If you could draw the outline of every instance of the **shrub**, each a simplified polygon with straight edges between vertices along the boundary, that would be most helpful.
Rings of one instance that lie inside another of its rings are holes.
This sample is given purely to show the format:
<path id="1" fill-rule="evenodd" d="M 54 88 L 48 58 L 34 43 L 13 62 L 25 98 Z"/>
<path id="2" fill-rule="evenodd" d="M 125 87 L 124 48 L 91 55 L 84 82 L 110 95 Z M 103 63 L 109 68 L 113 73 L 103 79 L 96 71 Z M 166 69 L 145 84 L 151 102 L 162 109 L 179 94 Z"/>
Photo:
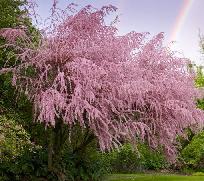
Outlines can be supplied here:
<path id="1" fill-rule="evenodd" d="M 47 161 L 46 163 L 45 152 L 43 152 L 42 148 L 33 144 L 30 140 L 30 136 L 23 127 L 16 122 L 16 120 L 12 119 L 10 114 L 9 116 L 1 115 L 0 118 L 0 175 L 0 180 L 6 181 L 9 180 L 30 180 L 36 176 L 42 176 L 47 174 L 46 169 Z"/>
<path id="2" fill-rule="evenodd" d="M 60 162 L 62 163 L 61 168 L 64 168 L 66 174 L 66 178 L 69 180 L 78 181 L 84 180 L 82 181 L 95 181 L 102 180 L 103 176 L 107 173 L 108 173 L 108 168 L 107 164 L 103 158 L 103 154 L 99 151 L 97 151 L 95 146 L 91 145 L 93 146 L 88 146 L 87 149 L 82 152 L 74 154 L 72 153 L 74 152 L 67 153 L 63 158 L 64 162 Z"/>
<path id="3" fill-rule="evenodd" d="M 167 163 L 164 156 L 160 150 L 154 151 L 150 149 L 147 145 L 143 143 L 144 144 L 139 144 L 137 148 L 139 150 L 134 149 L 130 144 L 124 144 L 119 150 L 119 151 L 116 150 L 112 152 L 107 154 L 109 158 L 108 160 L 110 164 L 110 168 L 111 172 L 118 173 L 131 173 L 146 170 L 153 170 L 162 169 L 167 167 Z"/>
<path id="4" fill-rule="evenodd" d="M 118 150 L 116 150 L 110 153 L 108 153 L 110 163 L 112 172 L 119 173 L 130 173 L 135 172 L 144 168 L 140 168 L 143 167 L 143 163 L 142 163 L 144 160 L 143 155 L 139 155 L 133 148 L 130 144 L 125 144 Z"/>
<path id="5" fill-rule="evenodd" d="M 139 148 L 139 152 L 143 155 L 143 159 L 144 159 L 142 163 L 143 163 L 144 168 L 148 170 L 157 170 L 167 168 L 168 166 L 167 162 L 163 153 L 162 154 L 162 149 L 160 148 L 156 150 L 152 150 L 150 147 L 145 144 L 140 144 L 138 150 Z"/>
<path id="6" fill-rule="evenodd" d="M 0 116 L 0 160 L 9 160 L 14 158 L 22 154 L 23 149 L 29 145 L 33 145 L 32 144 L 29 139 L 29 136 L 22 126 L 17 124 L 13 119 L 9 119 L 5 116 Z"/>
<path id="7" fill-rule="evenodd" d="M 195 169 L 201 170 L 204 169 L 204 131 L 202 131 L 202 132 L 194 136 L 192 140 L 181 152 L 181 156 L 185 164 L 185 166 Z"/>
<path id="8" fill-rule="evenodd" d="M 54 167 L 59 171 L 57 172 L 64 176 L 67 180 L 76 181 L 97 181 L 102 179 L 104 174 L 108 173 L 108 163 L 104 156 L 106 154 L 102 154 L 98 149 L 98 146 L 97 141 L 93 134 L 89 131 L 84 129 L 83 133 L 78 125 L 75 125 L 75 127 L 72 131 L 72 135 L 70 137 L 70 141 L 66 141 L 62 150 L 62 154 L 60 159 L 54 163 Z M 59 174 L 58 175 L 59 178 Z"/>

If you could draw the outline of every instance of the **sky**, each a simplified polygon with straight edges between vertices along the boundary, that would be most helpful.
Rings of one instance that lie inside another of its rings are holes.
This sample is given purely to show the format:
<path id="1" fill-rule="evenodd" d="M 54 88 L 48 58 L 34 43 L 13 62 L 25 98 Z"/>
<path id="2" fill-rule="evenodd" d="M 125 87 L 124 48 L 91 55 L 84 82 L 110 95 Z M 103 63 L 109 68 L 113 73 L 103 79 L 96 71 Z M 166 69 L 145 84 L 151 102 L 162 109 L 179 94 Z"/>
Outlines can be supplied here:
<path id="1" fill-rule="evenodd" d="M 164 32 L 165 38 L 164 45 L 169 45 L 172 50 L 179 52 L 178 56 L 189 58 L 198 65 L 204 65 L 204 58 L 200 51 L 199 42 L 199 32 L 204 35 L 204 24 L 203 20 L 204 12 L 204 0 L 58 0 L 58 6 L 63 9 L 69 4 L 73 2 L 81 6 L 82 7 L 89 4 L 97 8 L 107 5 L 111 4 L 119 8 L 118 9 L 117 13 L 119 16 L 120 21 L 117 26 L 120 34 L 125 34 L 133 30 L 137 32 L 148 32 L 152 35 L 149 36 L 152 37 L 161 32 Z M 43 19 L 49 16 L 50 10 L 53 0 L 37 0 L 38 6 L 37 12 Z"/>

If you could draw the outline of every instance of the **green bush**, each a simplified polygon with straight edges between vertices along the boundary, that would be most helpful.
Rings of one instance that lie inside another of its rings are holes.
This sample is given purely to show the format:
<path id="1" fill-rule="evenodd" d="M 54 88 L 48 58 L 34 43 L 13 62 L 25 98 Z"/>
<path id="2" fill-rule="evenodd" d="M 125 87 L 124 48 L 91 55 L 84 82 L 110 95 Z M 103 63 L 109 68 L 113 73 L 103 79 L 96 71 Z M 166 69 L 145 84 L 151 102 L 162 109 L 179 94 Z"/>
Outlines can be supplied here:
<path id="1" fill-rule="evenodd" d="M 118 173 L 130 173 L 142 170 L 144 169 L 144 160 L 143 155 L 139 155 L 138 152 L 136 152 L 130 144 L 124 144 L 117 152 L 117 150 L 110 154 L 111 159 L 110 159 L 112 167 L 112 171 Z"/>
<path id="2" fill-rule="evenodd" d="M 75 128 L 72 130 L 72 134 L 70 137 L 70 141 L 65 142 L 62 151 L 62 155 L 60 159 L 55 163 L 58 164 L 53 166 L 57 169 L 61 176 L 60 177 L 63 177 L 71 181 L 96 181 L 101 180 L 104 174 L 108 173 L 108 168 L 107 164 L 108 164 L 104 158 L 104 154 L 101 153 L 98 149 L 98 145 L 95 136 L 88 130 L 84 130 L 82 131 L 80 127 L 76 125 L 75 124 Z"/>
<path id="3" fill-rule="evenodd" d="M 73 152 L 68 153 L 64 155 L 62 159 L 63 159 L 61 167 L 62 168 L 64 169 L 64 173 L 66 173 L 66 177 L 68 180 L 77 181 L 82 181 L 80 180 L 87 181 L 96 181 L 101 180 L 106 173 L 108 173 L 107 164 L 103 158 L 103 154 L 99 151 L 97 151 L 95 146 L 91 145 L 93 146 L 88 146 L 88 148 L 82 152 L 73 154 Z"/>
<path id="4" fill-rule="evenodd" d="M 18 156 L 21 155 L 24 149 L 25 148 L 32 145 L 32 144 L 30 141 L 29 136 L 22 126 L 17 124 L 13 119 L 9 119 L 5 116 L 0 116 L 0 160 L 8 160 L 13 159 Z"/>
<path id="5" fill-rule="evenodd" d="M 167 168 L 168 166 L 167 162 L 165 158 L 164 154 L 163 154 L 161 149 L 153 150 L 149 148 L 150 147 L 145 144 L 140 144 L 138 147 L 140 153 L 142 154 L 143 158 L 143 162 L 142 162 L 145 169 L 150 170 L 157 170 Z"/>
<path id="6" fill-rule="evenodd" d="M 53 174 L 48 172 L 47 165 L 47 151 L 41 147 L 34 144 L 30 141 L 30 136 L 28 133 L 15 119 L 19 119 L 19 117 L 15 114 L 8 115 L 0 115 L 0 181 L 17 181 L 38 180 L 38 178 L 49 178 L 54 181 L 55 180 L 50 178 L 55 178 Z M 12 117 L 17 116 L 16 118 Z"/>
<path id="7" fill-rule="evenodd" d="M 72 143 L 68 142 L 65 144 L 60 157 L 59 160 L 53 160 L 54 162 L 53 170 L 48 170 L 48 151 L 46 145 L 42 146 L 37 146 L 30 141 L 30 135 L 26 132 L 24 128 L 18 124 L 15 120 L 11 118 L 12 115 L 8 116 L 0 116 L 0 180 L 5 181 L 11 181 L 9 180 L 17 181 L 32 180 L 30 181 L 45 180 L 53 181 L 62 180 L 70 180 L 77 181 L 81 180 L 86 181 L 96 181 L 102 179 L 102 176 L 107 172 L 107 168 L 105 160 L 102 153 L 97 150 L 97 145 L 95 139 L 86 145 L 83 144 L 83 136 L 78 134 L 74 135 L 79 139 L 74 138 Z"/>
<path id="8" fill-rule="evenodd" d="M 191 168 L 200 170 L 204 170 L 204 131 L 202 131 L 202 132 L 194 136 L 190 143 L 181 151 L 181 156 L 184 162 L 184 165 Z"/>
<path id="9" fill-rule="evenodd" d="M 47 165 L 47 155 L 45 151 L 44 151 L 40 148 L 36 148 L 30 149 L 28 148 L 23 150 L 25 151 L 20 155 L 10 160 L 5 160 L 1 163 L 0 168 L 2 172 L 1 176 L 3 181 L 8 181 L 12 180 L 17 181 L 26 181 L 28 180 L 33 181 L 38 180 L 44 178 L 54 181 L 55 175 L 52 175 L 54 174 L 48 172 Z"/>
<path id="10" fill-rule="evenodd" d="M 137 150 L 133 148 L 133 146 L 129 144 L 124 144 L 119 150 L 119 151 L 116 150 L 110 153 L 107 153 L 107 158 L 106 159 L 110 166 L 109 170 L 113 173 L 129 173 L 140 172 L 146 170 L 155 170 L 162 169 L 167 167 L 167 163 L 164 156 L 161 151 L 154 151 L 149 148 L 146 144 L 139 144 L 137 148 Z"/>

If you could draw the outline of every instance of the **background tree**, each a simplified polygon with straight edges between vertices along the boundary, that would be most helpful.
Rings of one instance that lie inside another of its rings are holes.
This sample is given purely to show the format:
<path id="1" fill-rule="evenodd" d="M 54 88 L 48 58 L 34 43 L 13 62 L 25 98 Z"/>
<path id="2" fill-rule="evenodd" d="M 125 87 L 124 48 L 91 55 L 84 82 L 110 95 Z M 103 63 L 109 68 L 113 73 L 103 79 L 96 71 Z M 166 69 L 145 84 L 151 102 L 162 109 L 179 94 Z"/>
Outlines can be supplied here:
<path id="1" fill-rule="evenodd" d="M 23 124 L 24 128 L 31 133 L 33 128 L 31 128 L 32 122 L 32 106 L 30 102 L 26 98 L 24 94 L 17 94 L 17 92 L 11 83 L 12 73 L 6 73 L 8 74 L 0 75 L 0 113 L 6 115 L 12 113 L 13 117 L 19 124 Z M 31 20 L 29 16 L 29 6 L 32 4 L 26 0 L 0 0 L 0 32 L 8 28 L 25 28 L 31 39 L 33 45 L 39 41 L 40 37 L 39 31 L 32 25 Z M 20 63 L 16 57 L 17 51 L 12 47 L 5 46 L 6 40 L 2 37 L 0 37 L 0 68 L 7 67 L 11 67 Z M 18 96 L 18 101 L 16 100 Z"/>
<path id="2" fill-rule="evenodd" d="M 36 33 L 37 31 L 32 25 L 30 20 L 28 16 L 28 13 L 26 9 L 26 5 L 29 3 L 25 0 L 1 0 L 0 3 L 0 31 L 5 28 L 27 27 L 29 30 L 30 35 L 32 31 L 33 35 L 35 30 Z M 13 110 L 11 111 L 17 112 L 18 108 L 20 110 L 24 109 L 27 113 L 30 110 L 27 110 L 31 107 L 26 103 L 26 99 L 19 99 L 18 104 L 15 100 L 16 100 L 16 96 L 15 89 L 12 87 L 11 82 L 11 77 L 12 77 L 10 73 L 2 75 L 0 75 L 0 106 L 2 110 L 2 111 L 7 112 Z M 5 39 L 1 37 L 0 40 L 0 68 L 7 67 L 9 67 L 15 65 L 17 60 L 15 56 L 17 52 L 11 47 L 7 47 L 3 46 L 5 43 Z"/>
<path id="3" fill-rule="evenodd" d="M 197 134 L 193 134 L 190 129 L 188 130 L 189 134 L 188 138 L 183 141 L 186 144 L 182 145 L 181 154 L 181 159 L 183 163 L 182 167 L 186 169 L 192 169 L 198 171 L 203 171 L 204 167 L 204 166 L 203 162 L 204 158 L 203 141 L 204 137 L 203 138 L 204 133 L 203 131 Z M 200 91 L 202 95 L 202 97 L 201 98 L 197 100 L 197 105 L 200 109 L 204 110 L 204 104 L 203 93 L 204 81 L 203 66 L 197 66 L 195 65 L 191 68 L 195 69 L 196 73 L 195 81 L 195 85 Z M 201 53 L 203 53 L 203 43 L 203 38 L 200 34 L 200 41 Z"/>
<path id="4" fill-rule="evenodd" d="M 37 147 L 30 142 L 34 140 L 31 136 L 35 135 L 35 141 L 40 139 L 42 144 L 44 135 L 40 134 L 40 130 L 41 126 L 34 127 L 32 120 L 32 105 L 23 94 L 18 95 L 16 89 L 11 85 L 12 73 L 8 73 L 0 76 L 0 144 L 0 180 L 24 180 L 25 175 L 32 176 L 35 172 L 31 169 L 36 169 L 37 166 L 32 161 L 35 152 L 33 148 Z M 27 32 L 30 36 L 33 43 L 37 42 L 39 39 L 39 35 L 38 31 L 32 24 L 28 14 L 29 2 L 25 0 L 0 0 L 0 33 L 3 29 L 12 28 L 26 28 Z M 6 40 L 2 37 L 0 37 L 0 69 L 4 67 L 11 67 L 20 63 L 16 57 L 17 51 L 12 47 L 5 46 Z"/>
<path id="5" fill-rule="evenodd" d="M 27 7 L 29 4 L 27 0 L 0 0 L 0 31 L 1 31 L 5 28 L 27 28 L 29 32 L 30 35 L 32 35 L 32 41 L 35 42 L 37 41 L 38 37 L 37 35 L 38 33 L 37 29 L 32 26 L 31 20 L 28 15 L 28 7 Z M 5 111 L 5 109 L 10 110 L 12 109 L 13 111 L 18 109 L 20 110 L 24 109 L 29 108 L 28 103 L 25 107 L 24 105 L 27 99 L 19 99 L 19 103 L 17 104 L 15 100 L 16 100 L 16 94 L 14 90 L 15 90 L 11 85 L 11 74 L 7 74 L 3 75 L 0 75 L 0 107 L 4 107 L 5 108 L 0 108 Z M 5 39 L 1 37 L 0 40 L 0 68 L 13 66 L 13 65 L 17 63 L 17 59 L 16 59 L 15 55 L 17 52 L 11 47 L 2 46 L 5 44 Z"/>

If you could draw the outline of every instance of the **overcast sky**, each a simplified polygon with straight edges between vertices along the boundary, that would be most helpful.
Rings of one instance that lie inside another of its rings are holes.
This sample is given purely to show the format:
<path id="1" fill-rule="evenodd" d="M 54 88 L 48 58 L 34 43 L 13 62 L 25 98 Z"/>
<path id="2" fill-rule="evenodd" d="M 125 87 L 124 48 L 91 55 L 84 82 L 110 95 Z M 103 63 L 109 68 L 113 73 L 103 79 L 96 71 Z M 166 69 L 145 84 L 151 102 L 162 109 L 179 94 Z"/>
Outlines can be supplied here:
<path id="1" fill-rule="evenodd" d="M 139 32 L 150 32 L 152 37 L 160 32 L 165 32 L 165 43 L 167 44 L 172 40 L 176 41 L 173 45 L 172 49 L 179 51 L 185 57 L 189 58 L 197 64 L 201 64 L 204 65 L 204 60 L 200 52 L 199 41 L 199 31 L 204 34 L 204 0 L 72 0 L 74 1 L 66 0 L 58 0 L 60 8 L 64 8 L 68 4 L 72 2 L 76 3 L 83 7 L 84 6 L 90 4 L 95 7 L 100 8 L 101 6 L 111 4 L 116 6 L 119 8 L 118 13 L 120 16 L 120 22 L 118 25 L 119 33 L 122 34 L 127 33 L 133 30 Z M 37 0 L 39 6 L 38 9 L 38 14 L 43 18 L 49 16 L 49 12 L 53 0 Z"/>

